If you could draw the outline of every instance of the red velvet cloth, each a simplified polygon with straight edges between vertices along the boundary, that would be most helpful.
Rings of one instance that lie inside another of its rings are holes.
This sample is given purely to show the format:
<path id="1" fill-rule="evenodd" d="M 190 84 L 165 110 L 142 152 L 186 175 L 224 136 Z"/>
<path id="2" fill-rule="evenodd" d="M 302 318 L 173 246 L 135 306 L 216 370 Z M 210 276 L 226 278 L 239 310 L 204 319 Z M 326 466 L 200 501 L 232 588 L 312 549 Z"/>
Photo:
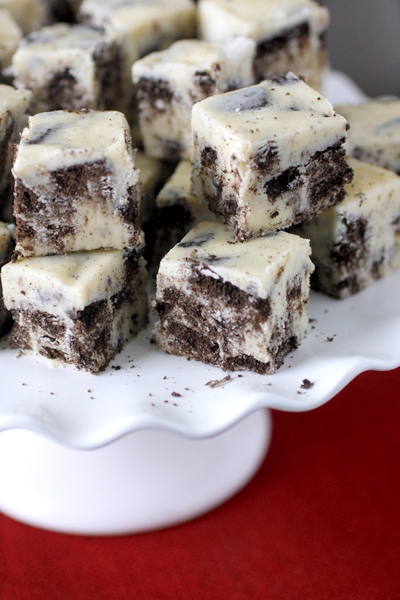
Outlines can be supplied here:
<path id="1" fill-rule="evenodd" d="M 72 536 L 39 530 L 0 515 L 0 600 L 218 600 L 222 598 L 232 600 L 400 600 L 400 484 L 399 480 L 400 452 L 400 373 L 399 369 L 390 373 L 364 373 L 325 406 L 307 413 L 274 412 L 274 430 L 271 448 L 259 472 L 245 489 L 218 509 L 189 523 L 162 531 L 123 537 L 95 538 Z"/>

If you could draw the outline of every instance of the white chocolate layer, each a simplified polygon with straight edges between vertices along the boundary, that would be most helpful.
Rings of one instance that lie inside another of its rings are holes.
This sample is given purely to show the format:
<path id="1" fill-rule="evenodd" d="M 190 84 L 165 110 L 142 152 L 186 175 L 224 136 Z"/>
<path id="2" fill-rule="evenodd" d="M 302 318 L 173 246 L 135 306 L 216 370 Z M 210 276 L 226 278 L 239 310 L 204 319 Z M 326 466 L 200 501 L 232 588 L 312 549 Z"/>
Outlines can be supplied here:
<path id="1" fill-rule="evenodd" d="M 123 284 L 125 276 L 124 264 L 122 260 L 123 250 L 100 250 L 84 253 L 76 253 L 59 256 L 45 256 L 22 259 L 4 266 L 2 270 L 2 280 L 6 305 L 8 309 L 35 307 L 48 313 L 61 316 L 71 311 L 78 311 L 83 309 L 88 305 L 99 300 L 104 299 Z"/>
<path id="2" fill-rule="evenodd" d="M 231 283 L 248 294 L 265 299 L 275 292 L 276 283 L 284 271 L 284 279 L 292 277 L 306 266 L 310 273 L 313 269 L 310 257 L 309 241 L 285 232 L 273 233 L 249 240 L 243 243 L 236 243 L 233 233 L 229 228 L 219 223 L 211 222 L 202 222 L 190 231 L 179 244 L 169 251 L 162 261 L 157 281 L 165 286 L 168 279 L 171 285 L 180 278 L 179 272 L 186 272 L 187 268 L 186 260 L 197 260 L 202 264 L 204 274 L 210 277 L 222 279 Z M 283 305 L 279 310 L 284 310 Z"/>

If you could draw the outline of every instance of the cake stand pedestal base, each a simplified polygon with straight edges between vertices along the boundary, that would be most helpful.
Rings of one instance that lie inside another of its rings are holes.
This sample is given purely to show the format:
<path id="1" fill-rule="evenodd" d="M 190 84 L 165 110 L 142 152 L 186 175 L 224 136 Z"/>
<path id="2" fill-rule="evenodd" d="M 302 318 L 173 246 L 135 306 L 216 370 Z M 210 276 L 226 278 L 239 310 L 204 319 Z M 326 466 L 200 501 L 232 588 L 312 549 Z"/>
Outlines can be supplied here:
<path id="1" fill-rule="evenodd" d="M 24 523 L 59 532 L 88 535 L 116 535 L 141 532 L 172 526 L 192 519 L 218 506 L 237 492 L 252 478 L 265 456 L 271 435 L 271 420 L 269 411 L 264 409 L 250 415 L 228 430 L 214 437 L 203 439 L 189 439 L 166 431 L 148 430 L 136 431 L 103 447 L 92 450 L 79 450 L 67 448 L 37 434 L 23 430 L 8 430 L 0 433 L 0 511 Z"/>

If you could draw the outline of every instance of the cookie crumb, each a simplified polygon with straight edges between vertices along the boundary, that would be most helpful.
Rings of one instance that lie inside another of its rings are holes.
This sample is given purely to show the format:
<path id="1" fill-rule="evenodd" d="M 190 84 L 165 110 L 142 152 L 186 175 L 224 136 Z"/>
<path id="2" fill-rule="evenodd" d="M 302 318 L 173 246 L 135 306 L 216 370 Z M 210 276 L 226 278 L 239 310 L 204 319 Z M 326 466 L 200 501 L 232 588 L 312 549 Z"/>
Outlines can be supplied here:
<path id="1" fill-rule="evenodd" d="M 232 377 L 229 375 L 228 375 L 220 380 L 211 380 L 205 384 L 207 386 L 213 388 L 219 387 L 224 385 L 232 380 Z"/>
<path id="2" fill-rule="evenodd" d="M 309 380 L 310 379 L 304 378 L 302 384 L 300 387 L 303 389 L 311 389 L 309 388 L 313 387 L 314 383 Z"/>

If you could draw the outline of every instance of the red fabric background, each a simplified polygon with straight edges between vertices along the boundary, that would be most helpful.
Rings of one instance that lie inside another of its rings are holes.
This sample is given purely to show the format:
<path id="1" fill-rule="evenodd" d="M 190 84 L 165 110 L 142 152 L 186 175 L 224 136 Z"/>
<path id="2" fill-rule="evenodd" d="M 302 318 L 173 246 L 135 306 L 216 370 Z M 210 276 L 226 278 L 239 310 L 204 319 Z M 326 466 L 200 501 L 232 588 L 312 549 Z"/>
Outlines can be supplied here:
<path id="1" fill-rule="evenodd" d="M 192 522 L 163 531 L 124 537 L 95 538 L 72 536 L 39 530 L 0 515 L 0 600 L 154 600 L 243 600 L 310 600 L 399 600 L 400 596 L 400 434 L 400 373 L 399 369 L 388 373 L 366 373 L 355 380 L 338 396 L 317 410 L 299 414 L 274 412 L 274 430 L 271 448 L 259 472 L 244 490 L 218 509 Z"/>

